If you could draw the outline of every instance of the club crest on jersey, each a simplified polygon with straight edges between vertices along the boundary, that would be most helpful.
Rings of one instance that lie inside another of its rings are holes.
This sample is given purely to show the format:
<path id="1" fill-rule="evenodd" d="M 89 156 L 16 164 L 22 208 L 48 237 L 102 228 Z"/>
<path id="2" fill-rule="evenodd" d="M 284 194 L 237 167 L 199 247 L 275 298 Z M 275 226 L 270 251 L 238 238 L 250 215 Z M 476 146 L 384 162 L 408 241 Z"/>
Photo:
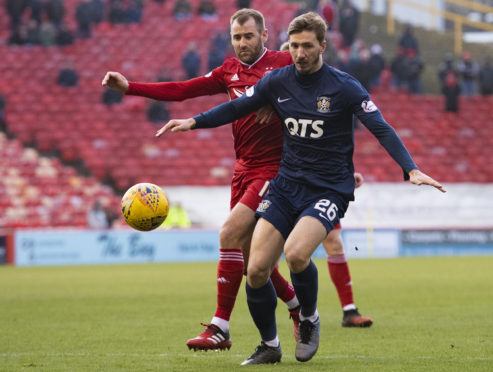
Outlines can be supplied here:
<path id="1" fill-rule="evenodd" d="M 326 113 L 330 111 L 331 98 L 324 96 L 320 96 L 322 97 L 317 97 L 317 111 L 321 113 Z"/>
<path id="2" fill-rule="evenodd" d="M 377 106 L 370 100 L 371 101 L 363 101 L 361 105 L 364 111 L 368 113 L 373 112 L 378 110 Z"/>
<path id="3" fill-rule="evenodd" d="M 264 76 L 273 71 L 274 69 L 274 67 L 266 67 L 265 69 L 266 71 L 264 72 Z"/>
<path id="4" fill-rule="evenodd" d="M 271 201 L 267 200 L 264 200 L 260 202 L 258 208 L 257 207 L 257 212 L 261 212 L 260 213 L 264 212 L 268 209 L 271 204 Z"/>

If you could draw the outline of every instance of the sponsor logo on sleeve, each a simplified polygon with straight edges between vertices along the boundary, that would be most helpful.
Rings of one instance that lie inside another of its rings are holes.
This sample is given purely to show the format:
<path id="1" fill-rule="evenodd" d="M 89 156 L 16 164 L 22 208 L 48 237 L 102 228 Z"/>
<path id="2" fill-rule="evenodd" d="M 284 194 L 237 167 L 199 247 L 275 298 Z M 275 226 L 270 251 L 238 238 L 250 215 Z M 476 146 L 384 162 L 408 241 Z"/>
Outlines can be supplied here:
<path id="1" fill-rule="evenodd" d="M 378 110 L 377 106 L 370 100 L 371 101 L 363 101 L 361 105 L 362 109 L 366 112 L 368 113 L 373 112 Z"/>
<path id="2" fill-rule="evenodd" d="M 204 76 L 208 78 L 212 76 L 212 71 L 211 71 Z"/>

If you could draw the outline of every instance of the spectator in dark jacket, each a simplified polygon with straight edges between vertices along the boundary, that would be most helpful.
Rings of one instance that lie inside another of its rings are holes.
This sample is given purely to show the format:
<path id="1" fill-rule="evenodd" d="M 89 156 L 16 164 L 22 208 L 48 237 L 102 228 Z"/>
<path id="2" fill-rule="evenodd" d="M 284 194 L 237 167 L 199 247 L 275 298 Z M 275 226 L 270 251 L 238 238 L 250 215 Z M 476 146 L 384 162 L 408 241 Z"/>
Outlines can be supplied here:
<path id="1" fill-rule="evenodd" d="M 58 31 L 56 38 L 56 44 L 59 46 L 63 46 L 72 45 L 74 40 L 74 36 L 72 31 L 68 29 L 68 26 L 64 23 L 62 23 Z"/>
<path id="2" fill-rule="evenodd" d="M 78 82 L 78 74 L 74 67 L 72 63 L 68 61 L 63 64 L 62 68 L 59 72 L 58 79 L 57 81 L 58 85 L 65 87 L 72 87 L 77 86 Z"/>
<path id="3" fill-rule="evenodd" d="M 357 34 L 359 25 L 359 11 L 352 5 L 350 0 L 343 0 L 342 4 L 339 10 L 339 30 L 343 37 L 343 46 L 346 47 L 351 46 L 353 43 Z"/>
<path id="4" fill-rule="evenodd" d="M 162 101 L 153 101 L 149 106 L 147 112 L 147 116 L 148 120 L 154 124 L 163 125 L 163 123 L 169 120 L 170 114 L 167 108 L 167 103 Z"/>
<path id="5" fill-rule="evenodd" d="M 94 21 L 93 15 L 94 17 L 93 8 L 90 0 L 81 0 L 78 4 L 76 8 L 76 18 L 78 25 L 78 31 L 77 36 L 80 38 L 90 38 L 92 34 L 92 25 Z"/>
<path id="6" fill-rule="evenodd" d="M 444 78 L 444 84 L 442 90 L 443 95 L 444 93 L 445 99 L 445 111 L 450 112 L 459 112 L 459 98 L 461 90 L 457 77 L 454 71 L 450 70 L 446 74 Z"/>
<path id="7" fill-rule="evenodd" d="M 407 58 L 404 49 L 398 46 L 396 56 L 392 59 L 390 69 L 392 76 L 392 85 L 394 88 L 401 89 L 407 87 Z"/>
<path id="8" fill-rule="evenodd" d="M 464 96 L 468 96 L 475 95 L 477 91 L 476 86 L 476 80 L 479 74 L 480 67 L 478 63 L 472 59 L 470 52 L 465 51 L 463 54 L 462 59 L 457 65 L 458 72 L 462 79 L 462 88 L 461 92 Z"/>
<path id="9" fill-rule="evenodd" d="M 52 22 L 55 26 L 58 30 L 59 29 L 61 25 L 65 15 L 65 6 L 63 0 L 48 0 L 45 7 L 48 20 Z"/>
<path id="10" fill-rule="evenodd" d="M 191 79 L 197 77 L 199 73 L 200 65 L 200 58 L 196 51 L 196 45 L 194 42 L 190 42 L 188 49 L 186 53 L 182 59 L 182 65 L 186 73 L 186 79 Z"/>
<path id="11" fill-rule="evenodd" d="M 381 74 L 385 67 L 385 59 L 382 54 L 382 47 L 378 44 L 373 44 L 370 50 L 371 52 L 368 62 L 368 66 L 370 77 L 369 85 L 370 89 L 375 87 L 380 86 Z"/>
<path id="12" fill-rule="evenodd" d="M 17 33 L 21 23 L 21 19 L 24 12 L 28 4 L 28 0 L 6 0 L 5 5 L 10 18 L 10 24 L 11 34 Z"/>
<path id="13" fill-rule="evenodd" d="M 407 64 L 407 70 L 408 92 L 410 94 L 422 94 L 423 91 L 421 77 L 422 72 L 424 69 L 424 63 L 420 59 L 415 53 L 413 49 L 408 49 L 407 54 L 408 59 Z"/>
<path id="14" fill-rule="evenodd" d="M 413 50 L 415 55 L 419 55 L 419 47 L 418 42 L 414 35 L 412 26 L 408 25 L 405 29 L 403 34 L 400 38 L 397 45 L 403 48 L 405 53 L 407 54 L 409 50 Z"/>
<path id="15" fill-rule="evenodd" d="M 489 55 L 488 57 L 486 57 L 483 65 L 480 70 L 479 76 L 480 86 L 480 91 L 482 95 L 493 95 L 493 66 L 492 59 Z"/>

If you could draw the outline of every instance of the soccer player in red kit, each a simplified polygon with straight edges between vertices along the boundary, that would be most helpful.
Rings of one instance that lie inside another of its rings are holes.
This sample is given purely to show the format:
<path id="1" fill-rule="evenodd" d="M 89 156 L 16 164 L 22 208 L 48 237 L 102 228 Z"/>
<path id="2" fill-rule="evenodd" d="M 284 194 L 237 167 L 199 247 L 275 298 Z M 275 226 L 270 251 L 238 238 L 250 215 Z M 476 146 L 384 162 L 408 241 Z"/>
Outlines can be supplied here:
<path id="1" fill-rule="evenodd" d="M 259 126 L 255 113 L 232 123 L 236 160 L 231 189 L 231 212 L 220 231 L 220 255 L 217 272 L 217 308 L 210 324 L 205 324 L 206 328 L 198 337 L 187 341 L 188 348 L 197 350 L 229 349 L 231 345 L 229 334 L 229 320 L 241 282 L 248 254 L 252 234 L 256 223 L 255 210 L 267 191 L 269 181 L 277 175 L 283 143 L 281 126 L 278 118 L 274 116 L 269 122 Z M 267 32 L 262 14 L 254 9 L 240 9 L 231 18 L 231 39 L 237 58 L 230 58 L 207 75 L 182 82 L 146 83 L 128 82 L 124 76 L 116 72 L 108 72 L 104 78 L 102 84 L 125 94 L 142 96 L 165 101 L 177 101 L 200 96 L 227 93 L 231 100 L 241 96 L 247 88 L 253 85 L 261 78 L 273 70 L 293 63 L 289 53 L 268 50 L 263 46 L 267 39 Z M 342 326 L 371 326 L 371 319 L 361 317 L 354 306 L 349 271 L 343 254 L 333 262 L 329 261 L 329 268 L 334 267 L 339 284 L 335 281 L 340 297 L 352 307 L 347 319 L 351 318 L 354 322 Z M 287 305 L 294 323 L 295 337 L 297 337 L 299 304 L 292 287 L 276 269 L 272 273 L 271 278 L 277 294 Z"/>

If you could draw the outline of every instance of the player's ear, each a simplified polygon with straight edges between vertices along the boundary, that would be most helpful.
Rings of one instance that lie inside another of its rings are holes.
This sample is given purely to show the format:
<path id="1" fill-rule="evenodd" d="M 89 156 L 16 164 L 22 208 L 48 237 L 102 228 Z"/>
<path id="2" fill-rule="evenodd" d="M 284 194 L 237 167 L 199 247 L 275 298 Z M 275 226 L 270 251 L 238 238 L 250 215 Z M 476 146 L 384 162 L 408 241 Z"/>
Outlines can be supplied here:
<path id="1" fill-rule="evenodd" d="M 321 54 L 323 54 L 325 50 L 327 44 L 325 40 L 324 40 L 321 45 L 320 55 Z"/>
<path id="2" fill-rule="evenodd" d="M 268 36 L 268 30 L 266 29 L 264 29 L 261 35 L 262 42 L 265 44 L 267 42 Z"/>

